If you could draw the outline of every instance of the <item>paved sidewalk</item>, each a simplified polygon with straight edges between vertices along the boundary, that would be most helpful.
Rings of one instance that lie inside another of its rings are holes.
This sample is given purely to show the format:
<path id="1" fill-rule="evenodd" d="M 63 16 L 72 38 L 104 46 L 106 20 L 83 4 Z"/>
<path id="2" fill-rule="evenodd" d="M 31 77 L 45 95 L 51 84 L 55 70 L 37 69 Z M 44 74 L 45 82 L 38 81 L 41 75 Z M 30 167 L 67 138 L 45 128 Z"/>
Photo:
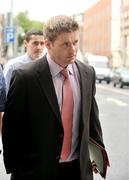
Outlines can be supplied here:
<path id="1" fill-rule="evenodd" d="M 9 177 L 11 176 L 6 174 L 3 162 L 3 157 L 1 153 L 0 156 L 0 180 L 9 180 L 10 178 Z M 2 149 L 1 138 L 0 136 L 0 149 Z"/>

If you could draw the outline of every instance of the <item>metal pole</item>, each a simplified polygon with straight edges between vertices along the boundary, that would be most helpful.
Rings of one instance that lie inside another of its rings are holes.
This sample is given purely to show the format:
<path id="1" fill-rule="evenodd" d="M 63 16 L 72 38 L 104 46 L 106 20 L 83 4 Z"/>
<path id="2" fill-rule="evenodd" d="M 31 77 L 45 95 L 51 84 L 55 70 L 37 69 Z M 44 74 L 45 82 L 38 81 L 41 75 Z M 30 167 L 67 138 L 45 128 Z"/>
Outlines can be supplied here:
<path id="1" fill-rule="evenodd" d="M 8 46 L 8 50 L 7 55 L 8 53 L 8 58 L 12 58 L 14 54 L 13 46 L 13 42 L 9 42 Z M 10 6 L 11 5 L 10 9 L 10 13 L 9 26 L 12 27 L 13 27 L 13 0 L 11 0 L 10 4 L 11 2 Z"/>
<path id="2" fill-rule="evenodd" d="M 10 22 L 10 26 L 13 26 L 13 0 L 11 0 L 11 10 L 10 8 L 11 15 Z"/>

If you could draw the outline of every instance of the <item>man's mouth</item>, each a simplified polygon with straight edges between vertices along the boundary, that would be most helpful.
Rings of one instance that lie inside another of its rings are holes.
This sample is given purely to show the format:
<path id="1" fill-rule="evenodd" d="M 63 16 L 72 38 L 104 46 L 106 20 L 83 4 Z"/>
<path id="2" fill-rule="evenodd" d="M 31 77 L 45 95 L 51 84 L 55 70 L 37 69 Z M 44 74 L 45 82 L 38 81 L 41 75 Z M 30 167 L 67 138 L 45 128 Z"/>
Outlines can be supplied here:
<path id="1" fill-rule="evenodd" d="M 71 55 L 73 56 L 68 56 L 69 59 L 74 59 L 75 57 L 75 55 Z"/>

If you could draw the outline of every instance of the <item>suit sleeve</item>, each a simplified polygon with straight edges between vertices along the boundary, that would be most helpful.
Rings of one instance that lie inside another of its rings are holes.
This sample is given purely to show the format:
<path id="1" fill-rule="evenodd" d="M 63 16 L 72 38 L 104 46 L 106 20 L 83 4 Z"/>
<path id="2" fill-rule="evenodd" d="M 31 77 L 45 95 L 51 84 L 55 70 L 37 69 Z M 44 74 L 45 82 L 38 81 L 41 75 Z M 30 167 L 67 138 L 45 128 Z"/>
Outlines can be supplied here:
<path id="1" fill-rule="evenodd" d="M 26 88 L 24 78 L 24 74 L 23 76 L 22 71 L 18 70 L 19 71 L 14 71 L 13 76 L 11 80 L 10 88 L 8 93 L 6 105 L 5 103 L 5 110 L 3 118 L 2 137 L 3 146 L 3 150 L 4 162 L 7 173 L 11 173 L 13 171 L 13 167 L 16 167 L 17 162 L 16 162 L 20 156 L 17 152 L 19 152 L 20 148 L 21 148 L 21 152 L 23 147 L 21 147 L 22 140 L 22 138 L 24 135 L 25 124 L 24 120 L 24 116 L 26 109 Z"/>
<path id="2" fill-rule="evenodd" d="M 92 67 L 93 73 L 93 79 L 92 94 L 92 101 L 91 106 L 90 121 L 90 137 L 94 139 L 97 142 L 104 147 L 103 139 L 103 135 L 100 121 L 99 116 L 99 110 L 97 102 L 95 97 L 96 89 L 96 78 L 94 69 Z"/>
<path id="3" fill-rule="evenodd" d="M 5 80 L 3 74 L 3 72 L 1 66 L 0 67 L 0 112 L 3 112 L 4 110 L 5 103 L 6 99 L 6 89 Z"/>

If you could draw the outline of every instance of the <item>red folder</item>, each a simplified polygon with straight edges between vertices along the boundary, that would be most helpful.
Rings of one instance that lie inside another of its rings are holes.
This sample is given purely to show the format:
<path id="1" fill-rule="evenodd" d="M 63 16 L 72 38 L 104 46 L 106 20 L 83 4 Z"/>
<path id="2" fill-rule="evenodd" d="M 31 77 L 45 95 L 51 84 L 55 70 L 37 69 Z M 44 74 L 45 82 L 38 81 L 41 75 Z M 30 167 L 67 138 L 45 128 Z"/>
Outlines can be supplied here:
<path id="1" fill-rule="evenodd" d="M 108 156 L 106 150 L 94 140 L 91 138 L 89 140 L 89 149 L 90 157 L 91 161 L 95 161 L 97 167 L 96 167 L 98 171 L 103 178 L 106 178 L 107 168 L 107 166 L 110 166 Z"/>

